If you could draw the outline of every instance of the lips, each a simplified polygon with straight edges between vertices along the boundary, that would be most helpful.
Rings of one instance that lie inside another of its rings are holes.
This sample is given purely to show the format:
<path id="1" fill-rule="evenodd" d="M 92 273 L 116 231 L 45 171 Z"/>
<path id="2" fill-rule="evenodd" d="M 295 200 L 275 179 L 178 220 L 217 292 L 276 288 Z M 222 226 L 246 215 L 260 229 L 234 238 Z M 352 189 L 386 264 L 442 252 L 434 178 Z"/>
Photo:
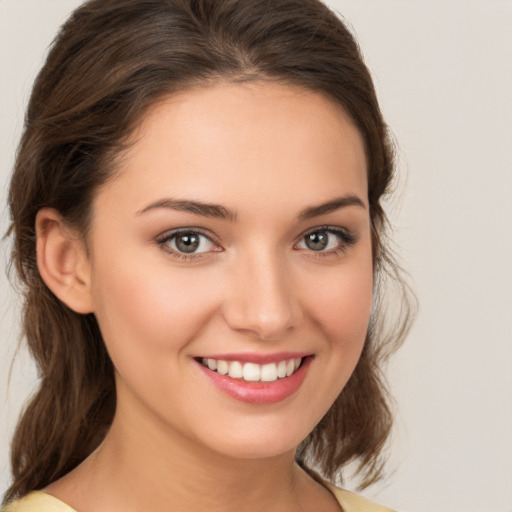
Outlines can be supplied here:
<path id="1" fill-rule="evenodd" d="M 272 404 L 283 400 L 297 392 L 305 378 L 313 357 L 313 355 L 293 353 L 284 353 L 279 355 L 270 356 L 250 355 L 239 356 L 229 355 L 196 358 L 197 366 L 216 388 L 237 400 L 252 404 Z"/>

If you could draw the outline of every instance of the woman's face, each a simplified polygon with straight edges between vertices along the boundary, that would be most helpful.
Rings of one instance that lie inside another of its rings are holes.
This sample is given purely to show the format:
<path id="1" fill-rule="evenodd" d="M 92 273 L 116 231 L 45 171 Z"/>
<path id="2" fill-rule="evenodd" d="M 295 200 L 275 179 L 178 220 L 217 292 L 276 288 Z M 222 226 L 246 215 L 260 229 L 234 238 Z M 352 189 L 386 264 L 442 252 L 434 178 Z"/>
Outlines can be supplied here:
<path id="1" fill-rule="evenodd" d="M 234 457 L 266 457 L 293 451 L 331 406 L 355 367 L 365 339 L 371 306 L 373 277 L 365 156 L 361 137 L 346 113 L 321 95 L 286 86 L 264 83 L 218 85 L 186 91 L 156 105 L 146 116 L 135 135 L 135 142 L 120 161 L 117 176 L 100 189 L 94 203 L 90 238 L 90 278 L 94 311 L 116 370 L 118 405 L 116 420 L 144 433 L 157 432 L 166 438 Z"/>

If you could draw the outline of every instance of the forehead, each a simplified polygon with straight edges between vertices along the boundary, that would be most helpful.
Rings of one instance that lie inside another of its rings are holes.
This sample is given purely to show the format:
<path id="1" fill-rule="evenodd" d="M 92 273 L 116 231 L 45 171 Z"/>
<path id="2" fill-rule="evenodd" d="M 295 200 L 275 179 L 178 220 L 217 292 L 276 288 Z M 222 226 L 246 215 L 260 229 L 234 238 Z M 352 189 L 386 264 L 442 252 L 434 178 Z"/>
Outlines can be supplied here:
<path id="1" fill-rule="evenodd" d="M 174 197 L 182 195 L 202 200 L 229 203 L 257 202 L 255 198 L 267 198 L 260 206 L 265 208 L 265 203 L 305 203 L 312 194 L 317 202 L 347 193 L 357 193 L 367 200 L 366 161 L 362 137 L 350 118 L 341 107 L 320 94 L 295 87 L 263 82 L 237 84 L 227 83 L 187 90 L 164 99 L 148 111 L 134 133 L 132 143 L 119 162 L 117 177 L 106 186 L 110 192 L 132 202 L 134 209 L 143 207 L 145 201 L 158 199 L 157 195 Z"/>

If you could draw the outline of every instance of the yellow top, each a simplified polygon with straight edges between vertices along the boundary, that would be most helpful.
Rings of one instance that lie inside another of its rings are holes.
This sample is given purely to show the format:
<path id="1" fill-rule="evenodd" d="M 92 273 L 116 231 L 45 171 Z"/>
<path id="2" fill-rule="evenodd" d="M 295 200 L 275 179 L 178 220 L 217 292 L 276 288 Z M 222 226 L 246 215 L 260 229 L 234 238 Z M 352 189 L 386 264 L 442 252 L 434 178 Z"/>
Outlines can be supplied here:
<path id="1" fill-rule="evenodd" d="M 42 491 L 34 491 L 21 499 L 16 501 L 1 509 L 1 512 L 78 512 L 55 497 L 48 494 Z M 354 493 L 337 488 L 329 484 L 326 484 L 338 501 L 344 512 L 394 512 L 390 509 L 376 504 Z"/>
<path id="2" fill-rule="evenodd" d="M 361 496 L 349 491 L 338 488 L 326 482 L 325 481 L 325 486 L 331 491 L 338 501 L 342 508 L 343 512 L 393 512 L 393 510 L 373 502 Z"/>

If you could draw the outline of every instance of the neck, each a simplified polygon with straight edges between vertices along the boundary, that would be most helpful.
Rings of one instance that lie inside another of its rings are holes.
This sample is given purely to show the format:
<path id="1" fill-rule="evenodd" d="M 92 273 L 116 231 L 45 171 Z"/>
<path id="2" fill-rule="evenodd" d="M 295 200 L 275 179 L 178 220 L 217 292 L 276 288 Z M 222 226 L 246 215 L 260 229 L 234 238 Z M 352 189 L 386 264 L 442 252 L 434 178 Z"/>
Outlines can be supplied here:
<path id="1" fill-rule="evenodd" d="M 231 511 L 274 510 L 270 504 L 281 503 L 294 494 L 298 468 L 294 464 L 294 454 L 290 453 L 266 459 L 238 459 L 213 452 L 204 447 L 198 447 L 192 440 L 178 436 L 164 444 L 157 437 L 146 436 L 137 442 L 131 435 L 119 435 L 115 424 L 112 429 L 103 446 L 96 455 L 96 466 L 108 470 L 109 493 L 115 480 L 121 489 L 127 487 L 132 491 L 130 501 L 140 503 L 136 510 L 169 510 L 168 504 L 172 503 L 176 510 L 213 511 Z M 285 510 L 285 508 L 276 506 L 275 510 Z"/>

